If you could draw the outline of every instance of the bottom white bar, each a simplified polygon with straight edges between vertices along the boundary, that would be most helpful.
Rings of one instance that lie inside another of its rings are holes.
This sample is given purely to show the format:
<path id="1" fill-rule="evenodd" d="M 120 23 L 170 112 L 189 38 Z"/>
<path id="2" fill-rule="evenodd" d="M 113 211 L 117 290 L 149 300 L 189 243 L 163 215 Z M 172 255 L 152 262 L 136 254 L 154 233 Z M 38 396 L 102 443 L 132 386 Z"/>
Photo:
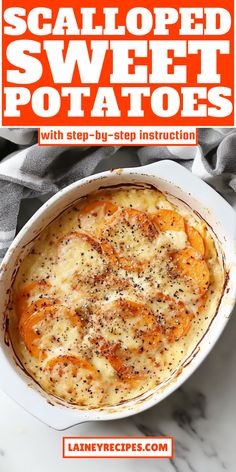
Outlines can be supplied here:
<path id="1" fill-rule="evenodd" d="M 97 145 L 197 145 L 197 130 L 193 127 L 159 127 L 151 126 L 135 127 L 129 126 L 125 127 L 117 126 L 86 126 L 81 126 L 77 127 L 41 127 L 39 130 L 39 145 Z"/>
<path id="2" fill-rule="evenodd" d="M 134 458 L 173 458 L 173 437 L 92 437 L 84 437 L 63 437 L 63 458 Z"/>

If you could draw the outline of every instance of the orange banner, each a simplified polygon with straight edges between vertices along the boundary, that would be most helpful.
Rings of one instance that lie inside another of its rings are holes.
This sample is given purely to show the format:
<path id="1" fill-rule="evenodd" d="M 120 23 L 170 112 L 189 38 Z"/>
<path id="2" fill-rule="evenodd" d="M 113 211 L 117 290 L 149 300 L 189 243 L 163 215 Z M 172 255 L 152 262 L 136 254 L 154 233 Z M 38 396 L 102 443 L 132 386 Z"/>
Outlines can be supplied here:
<path id="1" fill-rule="evenodd" d="M 3 0 L 3 49 L 2 122 L 4 126 L 194 126 L 234 126 L 234 20 L 233 1 L 215 1 L 213 7 L 212 2 L 183 0 L 180 7 L 178 1 L 164 0 L 154 8 L 152 1 L 147 0 L 144 7 L 135 0 L 129 0 L 115 5 L 109 1 L 79 3 L 74 0 L 65 0 L 62 8 L 56 0 L 43 8 L 41 0 L 15 0 L 13 8 L 11 0 Z"/>

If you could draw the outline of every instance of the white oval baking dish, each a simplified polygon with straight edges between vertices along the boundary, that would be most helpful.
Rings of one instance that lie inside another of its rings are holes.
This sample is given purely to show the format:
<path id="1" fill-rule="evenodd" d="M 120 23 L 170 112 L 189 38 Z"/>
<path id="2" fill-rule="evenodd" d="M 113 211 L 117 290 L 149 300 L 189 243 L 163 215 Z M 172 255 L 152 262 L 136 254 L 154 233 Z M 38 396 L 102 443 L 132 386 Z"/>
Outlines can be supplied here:
<path id="1" fill-rule="evenodd" d="M 143 167 L 110 171 L 95 175 L 76 182 L 60 191 L 42 206 L 27 223 L 14 240 L 2 263 L 0 277 L 0 312 L 2 317 L 0 331 L 0 388 L 30 413 L 51 427 L 62 430 L 82 422 L 93 420 L 105 420 L 121 418 L 138 413 L 158 403 L 179 387 L 195 370 L 207 355 L 212 348 L 225 326 L 235 303 L 236 293 L 236 216 L 234 211 L 226 201 L 210 187 L 187 170 L 175 162 L 166 160 Z M 219 243 L 223 250 L 225 267 L 228 275 L 227 281 L 217 314 L 206 333 L 188 358 L 184 360 L 180 371 L 162 386 L 146 393 L 138 398 L 113 407 L 105 407 L 97 409 L 88 410 L 66 405 L 45 393 L 22 369 L 16 359 L 10 343 L 6 341 L 4 315 L 8 301 L 10 287 L 21 259 L 29 250 L 35 237 L 60 213 L 78 199 L 102 187 L 108 187 L 114 185 L 122 185 L 127 183 L 136 184 L 148 183 L 190 206 L 204 218 L 212 229 Z"/>

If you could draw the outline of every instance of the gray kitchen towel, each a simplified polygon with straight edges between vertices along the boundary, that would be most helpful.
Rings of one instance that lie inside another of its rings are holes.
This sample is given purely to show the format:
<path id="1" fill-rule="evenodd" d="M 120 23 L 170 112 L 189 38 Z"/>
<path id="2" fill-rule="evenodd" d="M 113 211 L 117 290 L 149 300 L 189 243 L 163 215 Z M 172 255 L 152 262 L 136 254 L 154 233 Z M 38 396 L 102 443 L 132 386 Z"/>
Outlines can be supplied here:
<path id="1" fill-rule="evenodd" d="M 0 260 L 3 256 L 17 232 L 17 223 L 21 202 L 26 199 L 37 197 L 44 200 L 67 185 L 86 176 L 114 167 L 125 167 L 127 161 L 121 157 L 120 147 L 116 146 L 94 147 L 66 147 L 62 146 L 48 147 L 41 147 L 37 145 L 37 131 L 34 129 L 0 128 Z M 127 152 L 133 156 L 133 165 L 145 165 L 155 161 L 166 159 L 174 159 L 192 171 L 211 185 L 233 204 L 236 198 L 236 129 L 214 128 L 199 129 L 199 145 L 191 147 L 171 146 L 163 146 L 129 147 Z"/>

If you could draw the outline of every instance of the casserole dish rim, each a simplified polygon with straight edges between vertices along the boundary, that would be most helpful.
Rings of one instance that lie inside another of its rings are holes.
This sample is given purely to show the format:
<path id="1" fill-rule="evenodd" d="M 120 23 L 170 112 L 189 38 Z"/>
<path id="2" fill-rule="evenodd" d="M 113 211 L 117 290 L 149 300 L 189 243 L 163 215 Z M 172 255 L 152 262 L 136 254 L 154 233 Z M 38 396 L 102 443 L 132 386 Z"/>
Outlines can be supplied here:
<path id="1" fill-rule="evenodd" d="M 230 267 L 227 267 L 228 274 L 227 294 L 225 286 L 219 310 L 223 315 L 214 317 L 214 319 L 199 345 L 199 349 L 195 352 L 196 346 L 193 350 L 192 357 L 186 367 L 182 364 L 183 370 L 172 378 L 170 382 L 160 390 L 147 392 L 142 397 L 127 401 L 120 405 L 95 409 L 84 409 L 51 401 L 51 396 L 44 393 L 42 389 L 35 389 L 35 381 L 29 376 L 28 381 L 19 367 L 15 366 L 10 346 L 3 345 L 3 331 L 0 349 L 0 363 L 6 375 L 0 375 L 0 387 L 11 397 L 29 412 L 50 426 L 62 430 L 82 422 L 92 420 L 107 420 L 127 417 L 140 412 L 160 402 L 178 388 L 196 369 L 206 357 L 225 327 L 236 298 L 236 285 L 231 281 L 236 275 L 236 216 L 234 211 L 226 201 L 213 189 L 204 182 L 180 165 L 173 161 L 163 160 L 145 166 L 112 170 L 90 176 L 73 183 L 61 190 L 46 202 L 30 219 L 16 237 L 7 252 L 2 262 L 0 276 L 1 310 L 5 312 L 7 297 L 6 293 L 4 306 L 4 293 L 11 287 L 13 274 L 17 269 L 15 265 L 11 269 L 11 262 L 18 252 L 18 258 L 22 252 L 52 220 L 59 215 L 60 211 L 52 218 L 45 216 L 49 210 L 61 202 L 61 212 L 74 203 L 72 200 L 67 206 L 63 207 L 63 201 L 79 188 L 85 190 L 84 195 L 89 195 L 93 190 L 86 191 L 86 187 L 109 187 L 113 186 L 105 183 L 111 178 L 114 182 L 121 181 L 118 185 L 122 186 L 129 182 L 134 183 L 145 184 L 145 179 L 156 181 L 156 188 L 159 189 L 161 184 L 170 186 L 175 193 L 179 189 L 180 195 L 185 194 L 184 204 L 188 200 L 195 201 L 206 207 L 206 213 L 213 214 L 213 218 L 218 217 L 227 236 L 226 245 L 231 243 L 230 254 Z M 28 242 L 23 244 L 24 238 L 31 234 Z M 41 222 L 43 226 L 36 231 L 35 227 Z M 205 338 L 209 338 L 206 343 Z"/>

